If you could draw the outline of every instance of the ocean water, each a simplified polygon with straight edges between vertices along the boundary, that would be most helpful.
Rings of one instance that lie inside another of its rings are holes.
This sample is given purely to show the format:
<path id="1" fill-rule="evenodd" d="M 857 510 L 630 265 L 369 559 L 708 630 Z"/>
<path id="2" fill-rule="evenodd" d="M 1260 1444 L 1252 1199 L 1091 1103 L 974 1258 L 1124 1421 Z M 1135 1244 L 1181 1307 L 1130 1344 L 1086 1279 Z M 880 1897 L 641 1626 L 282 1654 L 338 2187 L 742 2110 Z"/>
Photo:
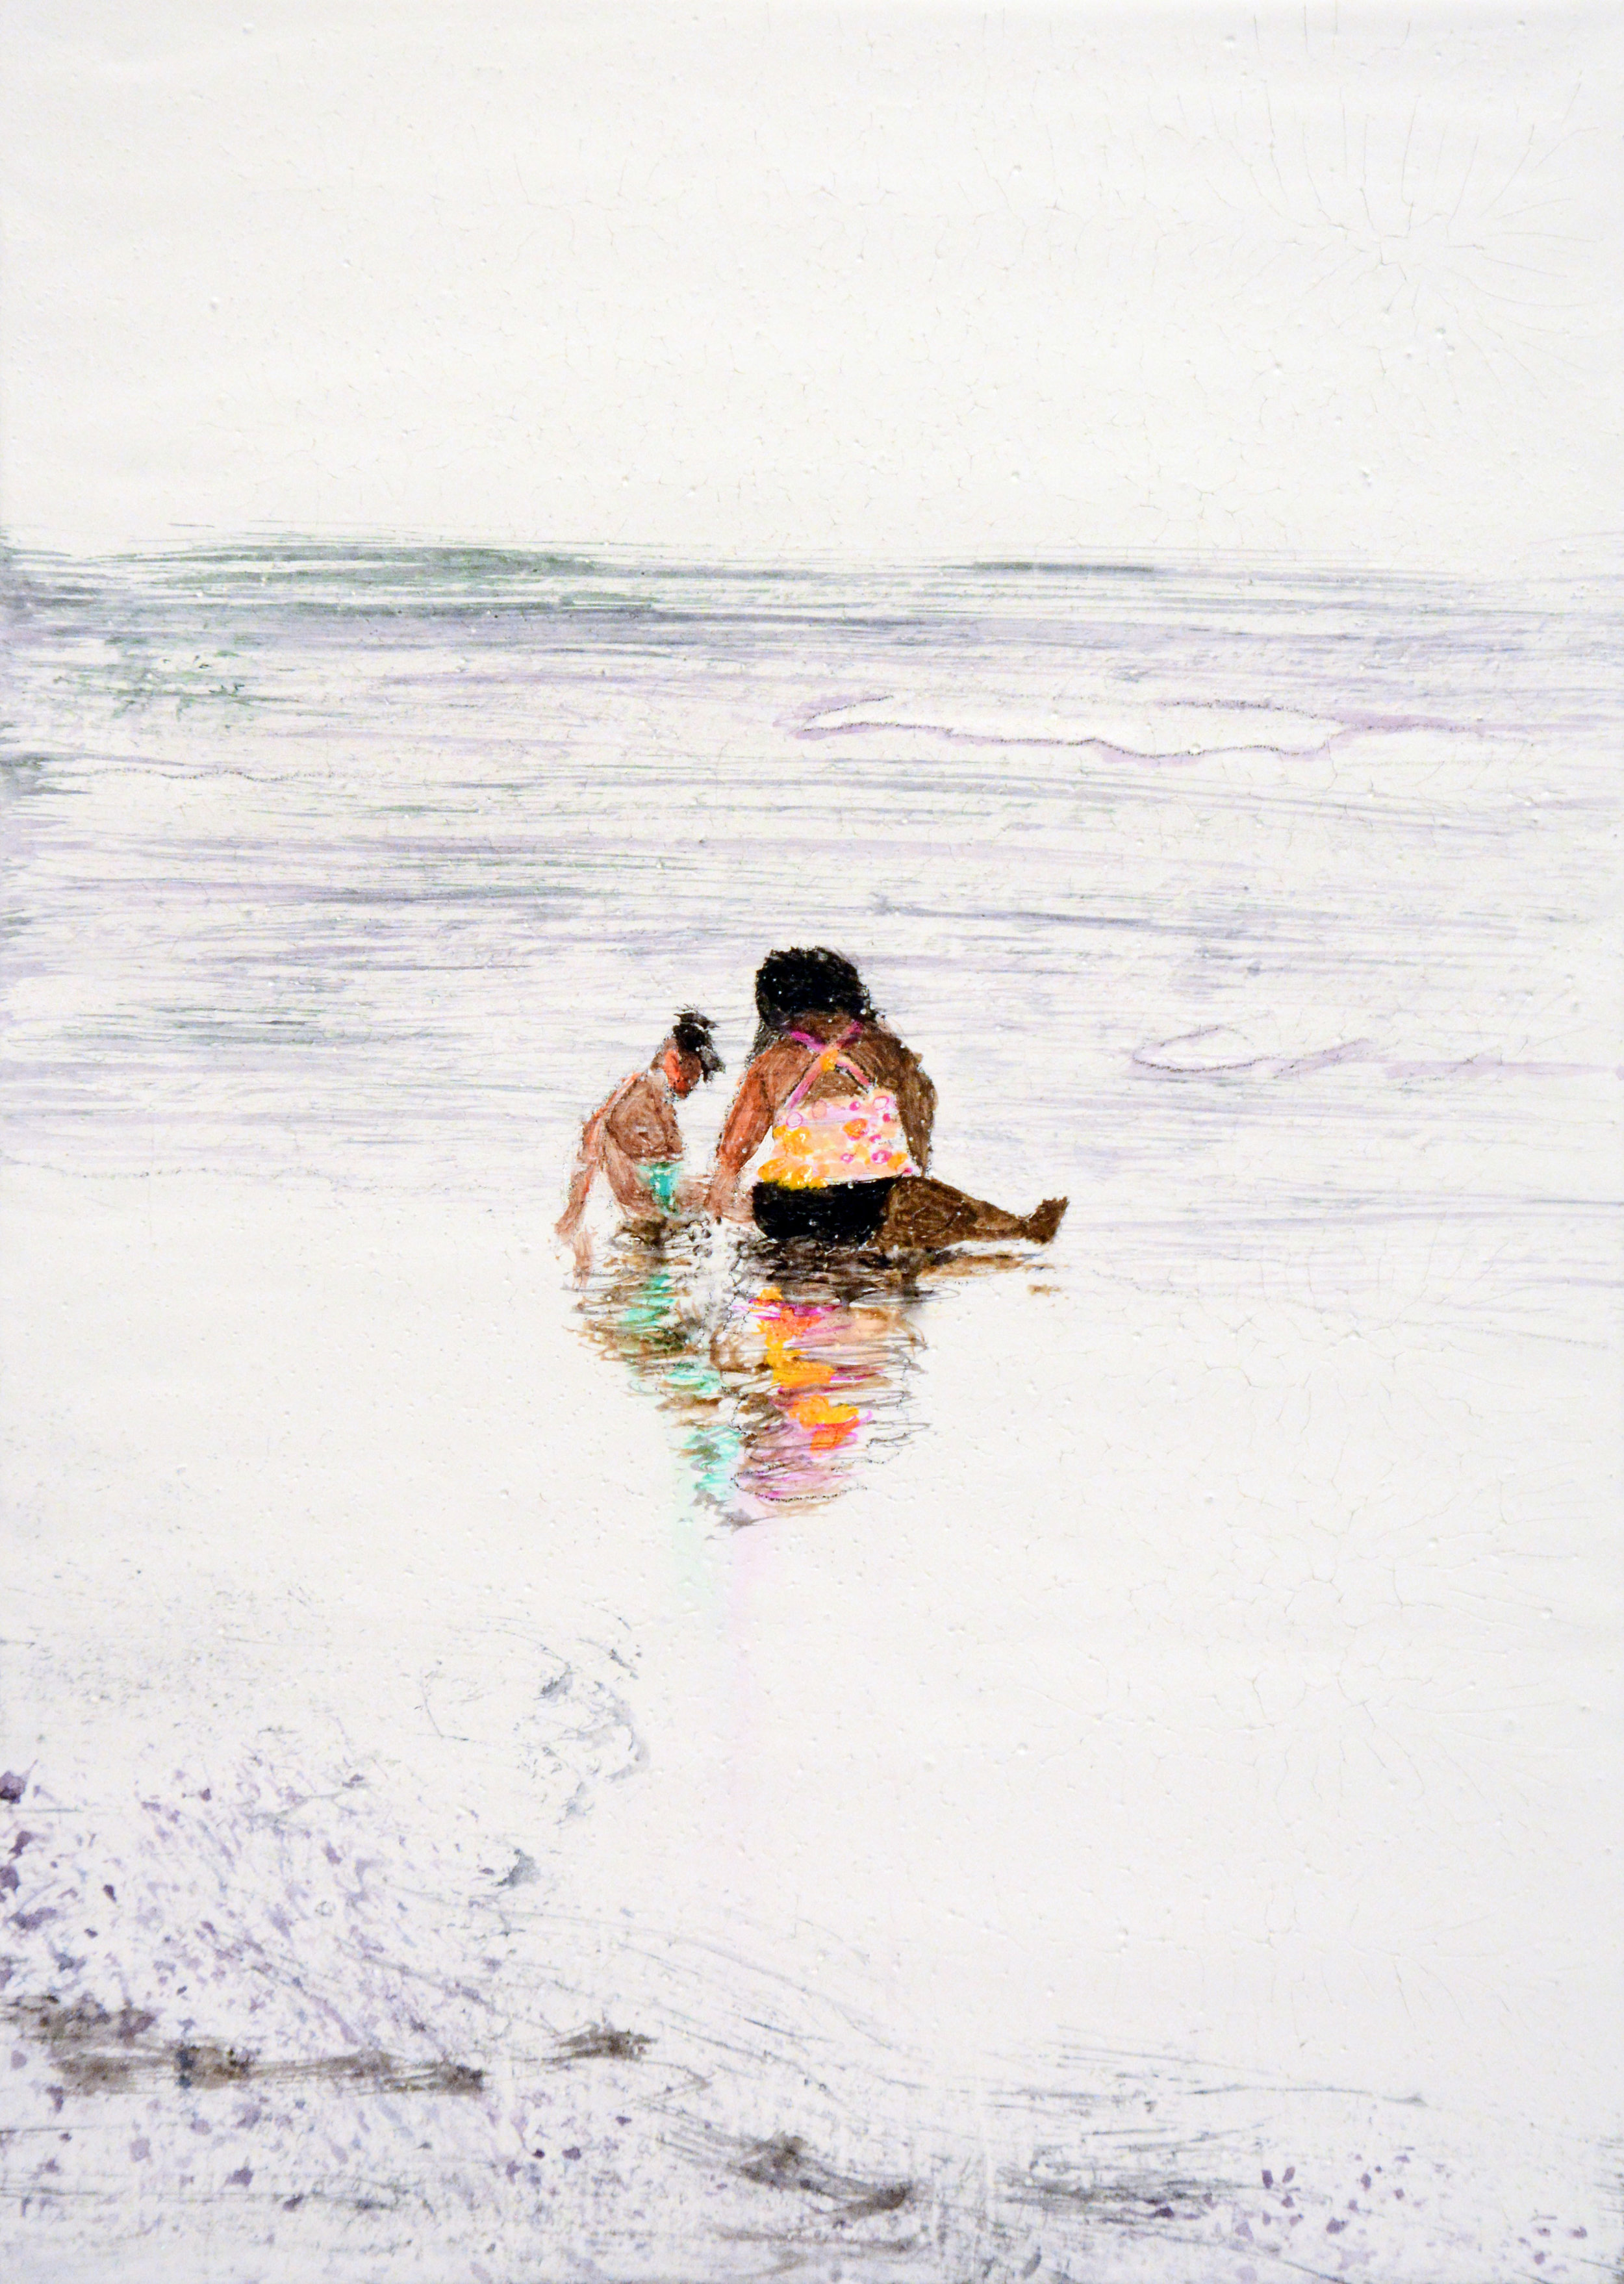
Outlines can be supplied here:
<path id="1" fill-rule="evenodd" d="M 785 572 L 445 550 L 248 545 L 113 564 L 16 559 L 6 569 L 6 1764 L 20 1845 L 8 1861 L 4 2229 L 28 2277 L 599 2276 L 1254 2277 L 1273 2269 L 1436 2280 L 1593 2274 L 1618 2251 L 1617 1691 L 1619 598 L 1604 583 L 1487 585 L 1125 565 Z M 730 1074 L 683 1114 L 701 1164 L 748 1046 L 756 960 L 803 941 L 845 949 L 939 1086 L 936 1171 L 1012 1208 L 1070 1196 L 1057 1244 L 910 1265 L 785 1263 L 734 1230 L 598 1239 L 584 1276 L 551 1237 L 579 1120 L 691 1004 L 714 1015 Z"/>

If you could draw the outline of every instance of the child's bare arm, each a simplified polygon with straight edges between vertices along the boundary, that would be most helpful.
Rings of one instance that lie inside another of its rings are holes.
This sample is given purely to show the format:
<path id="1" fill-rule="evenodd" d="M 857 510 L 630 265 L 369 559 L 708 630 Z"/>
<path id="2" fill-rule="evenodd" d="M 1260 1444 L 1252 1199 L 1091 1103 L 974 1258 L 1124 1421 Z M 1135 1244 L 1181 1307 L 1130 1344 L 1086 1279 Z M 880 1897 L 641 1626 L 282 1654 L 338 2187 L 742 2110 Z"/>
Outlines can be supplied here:
<path id="1" fill-rule="evenodd" d="M 602 1154 L 607 1105 L 594 1113 L 583 1125 L 576 1162 L 571 1178 L 565 1212 L 556 1226 L 556 1234 L 566 1240 L 574 1236 L 581 1223 L 595 1177 L 602 1169 Z"/>

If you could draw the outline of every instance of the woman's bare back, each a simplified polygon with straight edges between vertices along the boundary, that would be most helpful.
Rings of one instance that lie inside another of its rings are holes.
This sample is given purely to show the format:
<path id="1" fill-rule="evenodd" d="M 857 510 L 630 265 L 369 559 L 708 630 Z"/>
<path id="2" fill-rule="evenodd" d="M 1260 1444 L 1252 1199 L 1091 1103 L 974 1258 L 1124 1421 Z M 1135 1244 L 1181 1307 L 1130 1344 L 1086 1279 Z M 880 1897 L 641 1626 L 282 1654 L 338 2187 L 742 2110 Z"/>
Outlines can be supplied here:
<path id="1" fill-rule="evenodd" d="M 875 1086 L 892 1092 L 916 1163 L 922 1169 L 929 1162 L 936 1099 L 933 1086 L 914 1053 L 894 1034 L 871 1021 L 848 1039 L 846 1035 L 855 1028 L 851 1018 L 839 1014 L 819 1014 L 799 1019 L 795 1029 L 827 1044 L 842 1042 L 842 1052 Z M 759 1142 L 774 1116 L 803 1078 L 815 1054 L 802 1040 L 784 1035 L 762 1051 L 746 1073 L 734 1109 L 737 1113 L 750 1099 L 750 1131 L 760 1124 Z M 813 1078 L 802 1099 L 809 1103 L 839 1098 L 850 1091 L 851 1079 L 837 1067 Z"/>

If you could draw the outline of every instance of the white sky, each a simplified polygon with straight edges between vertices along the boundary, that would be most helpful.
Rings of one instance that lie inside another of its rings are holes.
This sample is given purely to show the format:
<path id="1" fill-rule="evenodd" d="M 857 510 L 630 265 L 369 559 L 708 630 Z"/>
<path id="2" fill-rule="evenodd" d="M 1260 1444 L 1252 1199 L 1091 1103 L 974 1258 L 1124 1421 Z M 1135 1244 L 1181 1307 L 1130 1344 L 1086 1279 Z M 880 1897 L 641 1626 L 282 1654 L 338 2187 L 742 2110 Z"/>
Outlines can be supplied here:
<path id="1" fill-rule="evenodd" d="M 5 528 L 15 540 L 82 549 L 271 528 L 764 555 L 1136 555 L 1235 548 L 1401 566 L 1499 568 L 1620 528 L 1624 10 L 1364 11 L 1084 10 L 574 4 L 574 0 L 7 0 L 1 140 L 5 231 L 0 399 Z"/>

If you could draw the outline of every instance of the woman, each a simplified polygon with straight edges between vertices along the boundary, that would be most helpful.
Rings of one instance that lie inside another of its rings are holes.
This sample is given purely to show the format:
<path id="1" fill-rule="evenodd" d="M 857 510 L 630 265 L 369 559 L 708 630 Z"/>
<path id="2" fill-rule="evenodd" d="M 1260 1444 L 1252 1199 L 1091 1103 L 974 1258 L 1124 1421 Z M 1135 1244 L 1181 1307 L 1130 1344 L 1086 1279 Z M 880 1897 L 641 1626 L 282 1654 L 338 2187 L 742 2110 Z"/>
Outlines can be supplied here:
<path id="1" fill-rule="evenodd" d="M 918 1250 L 978 1240 L 1017 1238 L 1048 1242 L 1058 1226 L 1066 1201 L 1050 1200 L 1030 1216 L 1015 1216 L 927 1177 L 936 1091 L 915 1056 L 878 1018 L 855 966 L 832 950 L 801 948 L 771 952 L 758 971 L 754 989 L 761 1026 L 721 1139 L 706 1206 L 718 1218 L 734 1211 L 742 1169 L 770 1134 L 770 1144 L 750 1193 L 749 1216 L 768 1237 Z"/>

